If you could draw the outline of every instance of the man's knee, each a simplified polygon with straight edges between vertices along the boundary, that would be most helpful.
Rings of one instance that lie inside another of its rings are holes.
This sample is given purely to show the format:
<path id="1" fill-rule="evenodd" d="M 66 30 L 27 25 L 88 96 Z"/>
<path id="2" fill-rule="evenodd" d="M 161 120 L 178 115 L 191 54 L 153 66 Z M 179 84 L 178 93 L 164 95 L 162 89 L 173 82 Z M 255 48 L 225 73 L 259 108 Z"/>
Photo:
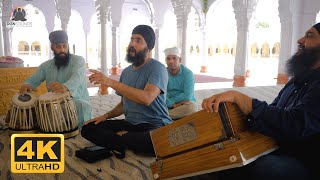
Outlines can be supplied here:
<path id="1" fill-rule="evenodd" d="M 186 108 L 189 113 L 190 111 L 190 115 L 191 114 L 198 111 L 198 106 L 196 102 L 190 101 L 186 103 Z"/>
<path id="2" fill-rule="evenodd" d="M 81 131 L 81 135 L 85 138 L 86 138 L 90 135 L 88 134 L 92 134 L 94 131 L 94 124 L 93 123 L 89 123 L 89 124 L 82 126 Z"/>

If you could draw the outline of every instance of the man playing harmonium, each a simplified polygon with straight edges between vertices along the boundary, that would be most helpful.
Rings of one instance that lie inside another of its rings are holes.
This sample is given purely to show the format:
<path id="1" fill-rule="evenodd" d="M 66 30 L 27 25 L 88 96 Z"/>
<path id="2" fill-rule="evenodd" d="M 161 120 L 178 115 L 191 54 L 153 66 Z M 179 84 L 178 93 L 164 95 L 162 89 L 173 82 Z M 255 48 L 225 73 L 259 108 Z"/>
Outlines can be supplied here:
<path id="1" fill-rule="evenodd" d="M 319 154 L 320 150 L 320 78 L 320 22 L 309 29 L 302 38 L 298 39 L 298 51 L 288 60 L 287 65 L 288 74 L 292 77 L 271 104 L 255 99 L 236 91 L 229 91 L 214 95 L 209 98 L 203 100 L 202 107 L 209 112 L 217 112 L 219 103 L 224 102 L 231 102 L 236 103 L 243 112 L 248 115 L 247 124 L 250 129 L 271 137 L 277 141 L 279 147 L 276 151 L 260 157 L 253 162 L 243 167 L 225 170 L 218 173 L 220 180 L 230 179 L 263 180 L 281 180 L 288 179 L 293 180 L 320 179 L 320 175 L 319 166 L 320 158 Z"/>

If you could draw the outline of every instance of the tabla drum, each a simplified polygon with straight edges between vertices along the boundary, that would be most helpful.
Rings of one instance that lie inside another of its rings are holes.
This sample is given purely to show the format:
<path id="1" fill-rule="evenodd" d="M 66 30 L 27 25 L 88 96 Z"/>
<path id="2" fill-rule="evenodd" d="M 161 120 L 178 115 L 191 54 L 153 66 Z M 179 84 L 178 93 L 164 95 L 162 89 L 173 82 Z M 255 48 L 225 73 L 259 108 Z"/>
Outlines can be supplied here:
<path id="1" fill-rule="evenodd" d="M 75 136 L 79 133 L 78 126 L 78 119 L 75 104 L 70 93 L 68 92 L 63 93 L 59 93 L 47 92 L 39 97 L 38 108 L 39 113 L 39 117 L 38 121 L 40 132 L 45 133 L 59 133 L 64 134 L 65 139 L 70 138 Z"/>
<path id="2" fill-rule="evenodd" d="M 38 114 L 37 107 L 38 97 L 36 94 L 27 92 L 23 95 L 15 94 L 12 98 L 10 109 L 8 113 L 9 126 L 10 134 L 20 133 L 36 133 L 37 131 L 37 118 Z"/>

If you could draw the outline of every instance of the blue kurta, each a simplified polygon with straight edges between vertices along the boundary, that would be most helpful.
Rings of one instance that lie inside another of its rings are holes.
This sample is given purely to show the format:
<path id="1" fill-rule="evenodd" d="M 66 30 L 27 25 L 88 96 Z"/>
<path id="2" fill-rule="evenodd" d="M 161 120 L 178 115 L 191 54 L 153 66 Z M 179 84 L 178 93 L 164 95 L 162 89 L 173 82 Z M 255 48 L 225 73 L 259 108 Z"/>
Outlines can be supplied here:
<path id="1" fill-rule="evenodd" d="M 181 64 L 180 65 L 180 69 L 178 73 L 174 77 L 168 70 L 169 78 L 167 90 L 167 94 L 166 103 L 169 108 L 170 108 L 176 103 L 187 100 L 196 102 L 194 95 L 194 83 L 195 85 L 194 75 L 192 71 Z"/>
<path id="2" fill-rule="evenodd" d="M 85 60 L 80 56 L 70 54 L 70 60 L 68 65 L 64 67 L 60 67 L 60 69 L 58 69 L 54 62 L 54 59 L 51 59 L 41 64 L 33 75 L 24 82 L 29 84 L 36 89 L 43 81 L 46 81 L 46 86 L 53 82 L 58 82 L 66 86 L 71 94 L 76 105 L 78 116 L 79 122 L 79 126 L 82 126 L 83 122 L 88 121 L 91 117 L 91 110 L 90 99 L 89 94 L 87 88 L 86 71 Z"/>

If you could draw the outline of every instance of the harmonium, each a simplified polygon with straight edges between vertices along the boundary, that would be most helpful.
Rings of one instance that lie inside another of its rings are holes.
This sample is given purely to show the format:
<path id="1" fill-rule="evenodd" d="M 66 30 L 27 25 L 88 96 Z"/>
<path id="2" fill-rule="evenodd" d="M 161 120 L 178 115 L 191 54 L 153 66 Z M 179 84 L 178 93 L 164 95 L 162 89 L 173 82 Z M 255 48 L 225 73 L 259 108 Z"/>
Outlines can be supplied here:
<path id="1" fill-rule="evenodd" d="M 233 103 L 225 102 L 227 103 L 220 103 L 218 113 L 209 113 L 204 110 L 199 111 L 163 127 L 154 130 L 150 132 L 151 137 L 156 156 L 155 161 L 151 163 L 151 169 L 154 179 L 178 179 L 238 167 L 244 166 L 255 160 L 260 156 L 267 154 L 277 149 L 277 143 L 270 137 L 265 136 L 259 133 L 248 130 L 246 126 L 247 117 L 241 111 L 237 105 Z"/>

